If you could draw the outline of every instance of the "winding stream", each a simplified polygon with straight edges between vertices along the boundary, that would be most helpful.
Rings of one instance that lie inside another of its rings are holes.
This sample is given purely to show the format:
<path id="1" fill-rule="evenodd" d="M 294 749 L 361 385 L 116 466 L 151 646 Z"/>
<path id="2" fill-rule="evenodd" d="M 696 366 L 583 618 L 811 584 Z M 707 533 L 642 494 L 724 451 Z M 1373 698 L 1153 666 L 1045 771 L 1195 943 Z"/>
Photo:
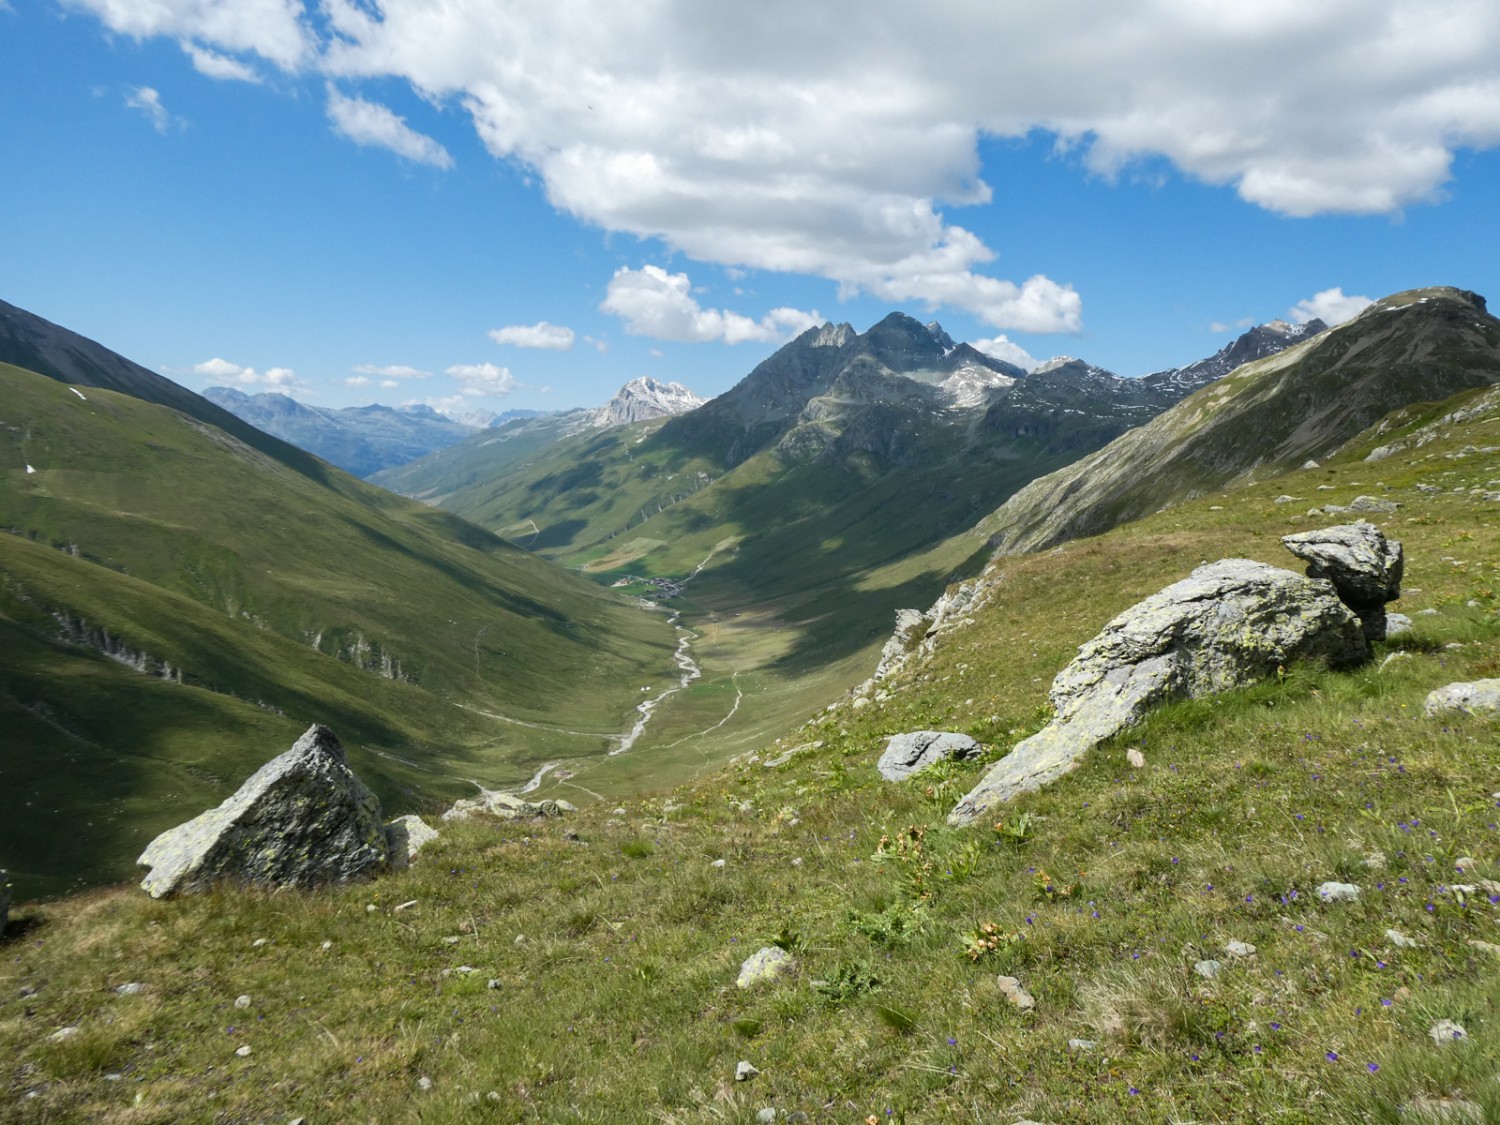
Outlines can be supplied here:
<path id="1" fill-rule="evenodd" d="M 673 612 L 670 621 L 679 634 L 679 642 L 674 655 L 674 661 L 682 673 L 677 686 L 666 689 L 658 695 L 639 704 L 636 709 L 640 716 L 631 729 L 620 741 L 619 745 L 608 753 L 613 756 L 627 752 L 634 746 L 644 732 L 655 709 L 668 697 L 683 690 L 703 675 L 701 669 L 691 656 L 690 649 L 691 642 L 699 636 L 680 625 L 681 612 Z"/>

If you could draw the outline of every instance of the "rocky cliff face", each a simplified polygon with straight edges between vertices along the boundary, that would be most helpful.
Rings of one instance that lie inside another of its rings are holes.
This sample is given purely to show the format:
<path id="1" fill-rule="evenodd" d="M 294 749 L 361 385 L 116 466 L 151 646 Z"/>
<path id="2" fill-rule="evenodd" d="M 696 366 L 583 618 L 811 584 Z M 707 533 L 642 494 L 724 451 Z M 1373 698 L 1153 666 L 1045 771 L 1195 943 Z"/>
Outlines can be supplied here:
<path id="1" fill-rule="evenodd" d="M 621 426 L 651 419 L 682 414 L 702 406 L 705 401 L 687 388 L 675 382 L 662 382 L 648 377 L 633 380 L 624 385 L 606 405 L 595 412 L 594 425 L 599 428 Z"/>

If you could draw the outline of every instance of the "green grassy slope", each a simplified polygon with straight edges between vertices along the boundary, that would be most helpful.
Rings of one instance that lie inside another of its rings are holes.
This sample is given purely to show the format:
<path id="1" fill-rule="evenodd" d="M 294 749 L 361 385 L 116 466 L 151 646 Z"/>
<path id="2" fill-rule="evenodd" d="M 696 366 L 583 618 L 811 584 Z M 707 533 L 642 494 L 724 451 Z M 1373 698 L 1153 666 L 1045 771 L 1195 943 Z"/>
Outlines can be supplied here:
<path id="1" fill-rule="evenodd" d="M 89 760 L 76 774 L 34 770 L 35 809 L 81 806 L 102 794 L 162 800 L 149 821 L 181 819 L 228 795 L 251 757 L 262 760 L 313 720 L 334 712 L 368 729 L 370 750 L 413 760 L 416 769 L 387 758 L 371 764 L 388 795 L 410 805 L 463 792 L 462 777 L 514 784 L 557 755 L 603 756 L 632 720 L 640 685 L 670 682 L 673 633 L 662 614 L 652 614 L 447 513 L 405 501 L 325 466 L 322 484 L 218 430 L 165 408 L 94 387 L 81 391 L 18 368 L 0 366 L 0 528 L 3 623 L 18 655 L 26 644 L 48 656 L 4 661 L 9 706 L 39 716 L 59 707 L 81 715 L 89 709 L 58 697 L 73 665 L 101 689 L 132 700 L 151 721 L 71 740 L 68 730 L 27 721 L 30 734 L 8 747 L 7 758 L 31 759 L 66 745 Z M 47 855 L 47 841 L 66 831 L 67 818 L 48 813 L 0 828 L 0 859 L 47 884 L 76 874 L 121 876 L 136 854 L 99 854 L 85 873 Z M 113 789 L 117 756 L 153 758 L 152 725 L 192 757 L 220 760 L 211 784 L 178 788 L 143 766 L 131 793 Z M 117 644 L 181 670 L 184 688 L 98 662 L 104 628 Z M 246 717 L 257 702 L 271 709 L 279 735 L 268 743 L 265 712 Z M 186 718 L 189 708 L 225 720 L 211 738 L 212 723 Z M 146 820 L 136 820 L 137 844 L 150 838 Z M 171 702 L 191 698 L 180 715 Z"/>
<path id="2" fill-rule="evenodd" d="M 810 1121 L 1340 1121 L 1493 1120 L 1500 1115 L 1500 981 L 1488 943 L 1500 945 L 1500 901 L 1479 883 L 1500 878 L 1495 721 L 1426 718 L 1421 701 L 1437 685 L 1500 673 L 1500 506 L 1483 498 L 1500 471 L 1500 394 L 1466 419 L 1439 421 L 1473 393 L 1436 410 L 1410 411 L 1314 469 L 1199 498 L 1098 538 L 995 563 L 996 599 L 879 699 L 839 708 L 689 785 L 555 823 L 452 826 L 409 872 L 362 887 L 294 896 L 233 893 L 162 903 L 127 889 L 19 909 L 0 964 L 0 1056 L 9 1059 L 0 1120 L 122 1122 L 347 1118 L 420 1121 L 751 1122 L 766 1107 Z M 932 726 L 969 731 L 998 755 L 1040 723 L 1049 680 L 1112 615 L 1206 560 L 1236 554 L 1295 567 L 1276 536 L 1327 522 L 1304 514 L 1311 502 L 1341 503 L 1374 492 L 1402 504 L 1381 525 L 1407 545 L 1404 610 L 1417 624 L 1353 672 L 1294 666 L 1278 682 L 1162 710 L 1046 791 L 1020 800 L 999 828 L 946 829 L 943 817 L 987 763 L 942 768 L 901 785 L 880 782 L 873 768 L 887 734 Z M 798 970 L 770 987 L 736 989 L 739 961 L 774 939 L 796 950 Z M 1037 1000 L 1030 1013 L 1010 1007 L 995 983 L 998 973 L 1017 976 Z M 1359 884 L 1358 903 L 1325 906 L 1312 893 L 1326 879 Z M 1426 439 L 1373 464 L 1364 455 L 1436 422 Z M 1468 1038 L 1437 1046 L 1427 1033 L 1442 1018 L 1462 1024 Z M 1223 965 L 1211 981 L 1193 969 L 1210 957 Z M 1253 957 L 1230 957 L 1228 941 L 1253 943 Z M 1127 746 L 1143 750 L 1145 768 L 1126 765 Z M 739 1059 L 761 1072 L 735 1083 Z"/>

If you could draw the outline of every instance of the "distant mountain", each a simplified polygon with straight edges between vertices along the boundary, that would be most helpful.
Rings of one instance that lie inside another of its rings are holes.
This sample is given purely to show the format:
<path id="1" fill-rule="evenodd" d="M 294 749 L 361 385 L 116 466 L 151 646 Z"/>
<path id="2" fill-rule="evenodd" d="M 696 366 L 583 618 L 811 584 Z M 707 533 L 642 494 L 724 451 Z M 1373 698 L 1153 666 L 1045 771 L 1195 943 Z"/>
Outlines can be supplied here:
<path id="1" fill-rule="evenodd" d="M 1441 287 L 1399 293 L 1378 302 L 1344 325 L 1310 334 L 1283 324 L 1268 325 L 1221 352 L 1264 350 L 1286 340 L 1293 346 L 1252 361 L 1191 395 L 1167 412 L 1072 465 L 1038 479 L 1014 495 L 979 526 L 1002 553 L 1039 550 L 1066 539 L 1096 534 L 1169 504 L 1252 476 L 1285 471 L 1310 458 L 1321 459 L 1389 412 L 1410 403 L 1442 400 L 1467 389 L 1500 382 L 1500 322 L 1488 314 L 1483 297 L 1463 290 Z M 1173 385 L 1181 381 L 1170 371 L 1154 378 Z M 1217 355 L 1204 364 L 1222 364 Z"/>
<path id="2" fill-rule="evenodd" d="M 664 383 L 648 377 L 631 380 L 599 411 L 593 424 L 600 429 L 628 425 L 643 421 L 681 414 L 696 409 L 706 401 L 682 385 L 674 382 Z"/>
<path id="3" fill-rule="evenodd" d="M 608 576 L 692 577 L 694 600 L 723 607 L 773 601 L 786 620 L 803 621 L 796 660 L 833 659 L 866 642 L 901 604 L 913 604 L 944 581 L 950 563 L 905 563 L 973 524 L 1021 486 L 1084 455 L 1159 414 L 1208 373 L 1205 366 L 1175 378 L 1126 379 L 1080 360 L 1059 358 L 1030 373 L 954 341 L 941 327 L 895 312 L 860 334 L 846 323 L 812 328 L 768 357 L 729 391 L 685 414 L 615 430 L 578 429 L 543 443 L 535 437 L 541 422 L 500 428 L 379 478 L 380 483 L 463 515 L 560 562 Z M 870 577 L 876 569 L 906 565 L 900 584 Z M 561 428 L 565 414 L 545 424 Z"/>
<path id="4" fill-rule="evenodd" d="M 1160 388 L 1169 388 L 1182 397 L 1226 375 L 1244 364 L 1274 355 L 1323 332 L 1329 327 L 1321 320 L 1315 318 L 1298 326 L 1279 319 L 1253 327 L 1213 355 L 1184 367 L 1165 370 L 1142 377 L 1142 382 Z"/>
<path id="5" fill-rule="evenodd" d="M 218 386 L 204 390 L 204 397 L 256 427 L 316 455 L 354 475 L 365 478 L 382 469 L 405 464 L 453 444 L 474 433 L 478 427 L 458 422 L 424 404 L 394 407 L 377 404 L 359 407 L 331 408 L 307 405 L 280 393 L 245 394 L 233 388 Z"/>

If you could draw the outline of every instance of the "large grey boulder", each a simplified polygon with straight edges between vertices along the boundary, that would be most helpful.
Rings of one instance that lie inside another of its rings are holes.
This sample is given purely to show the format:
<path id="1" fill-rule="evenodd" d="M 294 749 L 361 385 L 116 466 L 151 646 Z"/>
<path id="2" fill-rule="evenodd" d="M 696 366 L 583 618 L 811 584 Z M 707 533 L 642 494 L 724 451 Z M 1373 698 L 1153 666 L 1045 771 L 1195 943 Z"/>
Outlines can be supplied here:
<path id="1" fill-rule="evenodd" d="M 981 752 L 980 744 L 968 735 L 953 732 L 919 731 L 891 736 L 877 764 L 880 775 L 888 781 L 900 781 L 939 761 L 954 759 L 962 760 L 976 756 Z"/>
<path id="2" fill-rule="evenodd" d="M 286 752 L 266 763 L 221 805 L 156 837 L 137 861 L 150 870 L 141 885 L 153 898 L 203 891 L 219 881 L 261 887 L 302 887 L 345 882 L 374 874 L 387 865 L 388 847 L 378 799 L 350 770 L 342 745 L 328 728 L 315 724 Z"/>
<path id="3" fill-rule="evenodd" d="M 1478 715 L 1482 714 L 1493 715 L 1500 711 L 1500 679 L 1487 679 L 1470 682 L 1458 682 L 1449 684 L 1429 693 L 1424 704 L 1424 710 L 1427 715 L 1435 717 L 1452 714 Z"/>
<path id="4" fill-rule="evenodd" d="M 1245 685 L 1297 659 L 1322 659 L 1336 666 L 1363 660 L 1369 653 L 1359 620 L 1336 596 L 1330 584 L 1251 560 L 1227 559 L 1196 568 L 1191 575 L 1124 611 L 1079 650 L 1079 656 L 1054 679 L 1050 699 L 1057 715 L 1045 729 L 1016 745 L 953 810 L 947 821 L 955 826 L 973 823 L 1016 795 L 1037 789 L 1073 769 L 1088 749 L 1139 719 L 1148 708 L 1169 698 L 1210 696 Z"/>
<path id="5" fill-rule="evenodd" d="M 1390 540 L 1373 524 L 1361 520 L 1355 523 L 1284 536 L 1281 541 L 1291 553 L 1306 562 L 1308 577 L 1330 580 L 1340 597 L 1361 619 L 1368 640 L 1383 640 L 1387 631 L 1385 604 L 1399 598 L 1404 564 L 1403 550 L 1400 541 Z"/>

